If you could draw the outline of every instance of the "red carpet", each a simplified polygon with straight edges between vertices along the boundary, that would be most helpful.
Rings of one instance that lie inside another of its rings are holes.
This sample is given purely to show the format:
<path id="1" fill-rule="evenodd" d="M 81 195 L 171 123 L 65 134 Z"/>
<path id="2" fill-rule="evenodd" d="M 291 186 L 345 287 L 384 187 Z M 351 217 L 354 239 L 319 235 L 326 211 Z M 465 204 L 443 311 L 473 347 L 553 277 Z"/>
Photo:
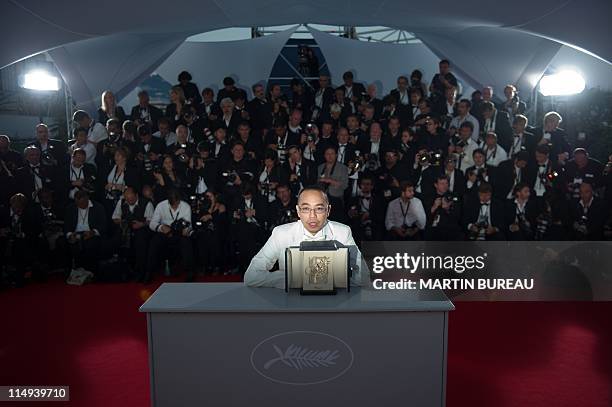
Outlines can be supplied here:
<path id="1" fill-rule="evenodd" d="M 612 405 L 612 303 L 479 303 L 459 302 L 450 319 L 447 406 L 544 407 L 608 407 Z M 96 284 L 79 287 L 67 286 L 58 280 L 43 284 L 32 284 L 25 288 L 0 292 L 0 385 L 70 385 L 71 402 L 37 402 L 34 406 L 108 407 L 113 406 L 149 407 L 147 350 L 145 317 L 136 310 L 159 283 L 144 287 L 138 284 Z M 13 405 L 24 407 L 31 404 L 21 402 Z"/>

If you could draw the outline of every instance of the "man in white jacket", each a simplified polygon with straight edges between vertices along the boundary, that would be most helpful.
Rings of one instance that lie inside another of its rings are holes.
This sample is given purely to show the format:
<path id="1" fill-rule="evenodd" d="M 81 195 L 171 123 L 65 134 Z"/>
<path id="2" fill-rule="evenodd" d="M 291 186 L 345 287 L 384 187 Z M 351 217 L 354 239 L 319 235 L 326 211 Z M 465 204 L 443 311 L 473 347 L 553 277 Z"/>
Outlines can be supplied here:
<path id="1" fill-rule="evenodd" d="M 297 211 L 300 219 L 294 222 L 278 226 L 273 230 L 269 239 L 252 260 L 244 276 L 244 283 L 248 286 L 285 288 L 285 248 L 292 246 L 299 246 L 300 242 L 307 241 L 335 240 L 349 247 L 350 263 L 352 273 L 351 285 L 362 285 L 362 278 L 367 275 L 365 265 L 362 266 L 361 254 L 354 241 L 350 227 L 327 219 L 331 208 L 328 198 L 324 191 L 316 187 L 307 187 L 302 190 L 298 197 Z M 279 261 L 279 270 L 271 272 L 274 264 Z"/>

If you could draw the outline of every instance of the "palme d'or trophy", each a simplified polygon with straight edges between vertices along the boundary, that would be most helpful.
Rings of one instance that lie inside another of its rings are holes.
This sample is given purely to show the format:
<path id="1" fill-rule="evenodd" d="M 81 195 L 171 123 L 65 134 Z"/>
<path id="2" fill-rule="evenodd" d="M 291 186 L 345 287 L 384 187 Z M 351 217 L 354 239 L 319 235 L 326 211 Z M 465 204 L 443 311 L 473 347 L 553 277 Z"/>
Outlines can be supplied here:
<path id="1" fill-rule="evenodd" d="M 350 291 L 350 280 L 349 251 L 347 247 L 335 240 L 330 241 L 309 241 L 301 242 L 299 247 L 290 247 L 286 249 L 285 256 L 285 289 L 286 293 L 291 289 L 299 289 L 302 295 L 335 295 L 338 288 L 345 288 Z"/>

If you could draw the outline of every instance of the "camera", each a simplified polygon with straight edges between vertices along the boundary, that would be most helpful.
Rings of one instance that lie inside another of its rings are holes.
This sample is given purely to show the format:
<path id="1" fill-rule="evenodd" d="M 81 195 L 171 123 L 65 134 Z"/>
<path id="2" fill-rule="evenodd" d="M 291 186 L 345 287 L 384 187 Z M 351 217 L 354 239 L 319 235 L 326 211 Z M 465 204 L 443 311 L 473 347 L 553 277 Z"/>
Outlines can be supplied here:
<path id="1" fill-rule="evenodd" d="M 487 230 L 489 226 L 488 222 L 481 220 L 480 220 L 473 225 L 477 228 L 477 231 L 470 231 L 469 238 L 471 240 L 475 240 L 482 241 L 486 239 L 486 230 Z"/>
<path id="2" fill-rule="evenodd" d="M 190 157 L 189 156 L 186 151 L 177 156 L 177 159 L 181 162 L 185 163 L 188 162 Z M 180 144 L 179 146 L 179 150 L 180 149 L 186 150 L 188 146 L 187 144 Z"/>
<path id="3" fill-rule="evenodd" d="M 377 154 L 369 154 L 367 160 L 364 165 L 367 170 L 373 172 L 379 169 L 380 167 L 380 161 Z"/>
<path id="4" fill-rule="evenodd" d="M 451 204 L 459 202 L 459 197 L 458 197 L 453 194 L 449 192 L 447 192 L 443 197 L 443 198 L 446 202 Z"/>
<path id="5" fill-rule="evenodd" d="M 238 176 L 238 173 L 235 171 L 225 171 L 227 172 L 222 172 L 222 177 L 226 178 L 228 183 L 232 183 L 233 184 L 236 180 Z"/>
<path id="6" fill-rule="evenodd" d="M 57 166 L 58 162 L 56 158 L 51 154 L 49 150 L 46 150 L 42 152 L 41 157 L 41 164 L 44 166 L 51 166 L 49 167 Z"/>
<path id="7" fill-rule="evenodd" d="M 174 221 L 173 221 L 170 227 L 172 234 L 176 235 L 180 235 L 182 234 L 184 230 L 189 228 L 191 224 L 187 221 L 183 219 L 178 219 Z"/>

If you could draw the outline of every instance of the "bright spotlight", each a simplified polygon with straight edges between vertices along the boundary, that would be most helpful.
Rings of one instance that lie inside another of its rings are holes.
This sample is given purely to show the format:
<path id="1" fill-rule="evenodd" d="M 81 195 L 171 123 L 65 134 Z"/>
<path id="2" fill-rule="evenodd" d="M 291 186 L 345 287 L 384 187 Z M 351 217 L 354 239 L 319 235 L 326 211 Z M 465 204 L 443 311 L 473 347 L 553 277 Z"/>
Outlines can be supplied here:
<path id="1" fill-rule="evenodd" d="M 551 75 L 547 75 L 542 78 L 539 85 L 540 91 L 544 96 L 571 95 L 582 92 L 585 88 L 585 80 L 581 75 L 574 71 L 566 70 Z"/>
<path id="2" fill-rule="evenodd" d="M 28 89 L 40 91 L 57 91 L 60 89 L 60 85 L 59 78 L 47 72 L 40 70 L 36 70 L 28 72 L 24 76 L 23 83 L 22 87 Z"/>

